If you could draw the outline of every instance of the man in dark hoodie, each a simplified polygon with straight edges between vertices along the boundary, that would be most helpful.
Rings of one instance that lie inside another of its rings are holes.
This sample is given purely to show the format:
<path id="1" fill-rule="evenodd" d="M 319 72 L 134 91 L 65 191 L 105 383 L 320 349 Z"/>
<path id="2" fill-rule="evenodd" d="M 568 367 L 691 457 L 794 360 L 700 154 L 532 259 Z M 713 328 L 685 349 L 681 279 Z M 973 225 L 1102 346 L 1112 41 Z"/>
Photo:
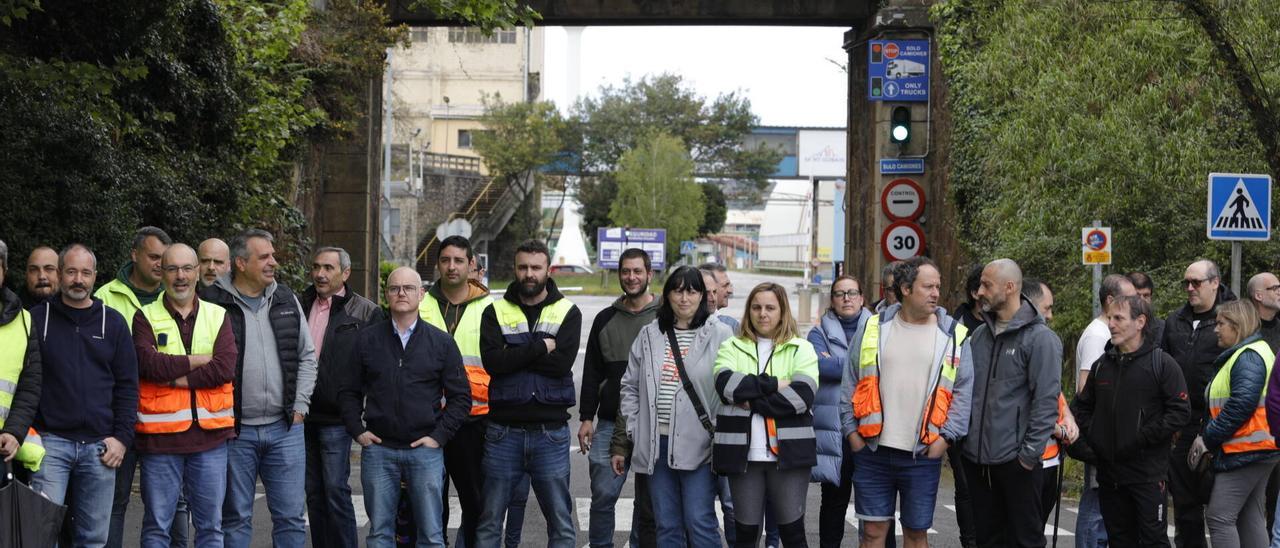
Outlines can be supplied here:
<path id="1" fill-rule="evenodd" d="M 568 548 L 574 546 L 576 534 L 573 522 L 574 505 L 569 489 L 570 466 L 569 453 L 568 410 L 575 402 L 572 368 L 579 344 L 582 315 L 577 307 L 564 298 L 549 275 L 550 252 L 540 240 L 528 240 L 517 247 L 514 260 L 517 279 L 508 288 L 503 298 L 485 310 L 481 322 L 481 356 L 484 367 L 491 377 L 489 389 L 490 418 L 483 465 L 485 500 L 476 545 L 491 548 L 499 545 L 503 521 L 514 486 L 527 473 L 546 518 L 549 548 Z"/>
<path id="2" fill-rule="evenodd" d="M 1008 258 L 990 262 L 982 272 L 978 298 L 987 321 L 968 338 L 962 356 L 961 369 L 972 368 L 974 381 L 973 402 L 967 436 L 962 443 L 965 474 L 969 478 L 979 546 L 1000 545 L 1042 548 L 1045 544 L 1041 514 L 1042 456 L 1057 422 L 1062 346 L 1060 339 L 1048 328 L 1034 304 L 1021 295 L 1023 276 L 1017 264 Z"/>
<path id="3" fill-rule="evenodd" d="M 312 285 L 301 295 L 301 302 L 318 357 L 316 388 L 312 394 L 310 411 L 305 421 L 306 474 L 305 487 L 312 542 L 315 548 L 356 546 L 358 542 L 351 489 L 349 485 L 351 437 L 343 424 L 338 396 L 342 384 L 352 378 L 356 335 L 361 328 L 382 320 L 383 312 L 376 304 L 354 292 L 346 283 L 351 273 L 351 258 L 346 250 L 336 247 L 323 247 L 314 252 L 310 274 Z"/>
<path id="4" fill-rule="evenodd" d="M 1156 346 L 1150 335 L 1154 326 L 1148 322 L 1153 316 L 1150 305 L 1138 296 L 1119 296 L 1107 307 L 1106 318 L 1112 337 L 1102 357 L 1095 363 L 1088 381 L 1072 404 L 1082 434 L 1096 456 L 1098 495 L 1109 542 L 1116 546 L 1168 546 L 1165 506 L 1168 464 L 1167 449 L 1172 438 L 1190 419 L 1190 405 L 1180 367 L 1174 359 Z"/>
<path id="5" fill-rule="evenodd" d="M 1207 502 L 1208 493 L 1199 493 L 1199 476 L 1187 465 L 1187 456 L 1192 443 L 1200 432 L 1202 418 L 1206 416 L 1205 389 L 1215 372 L 1214 363 L 1220 353 L 1215 332 L 1217 305 L 1237 299 L 1221 281 L 1219 267 L 1210 260 L 1203 259 L 1192 263 L 1186 270 L 1181 285 L 1187 295 L 1187 304 L 1172 312 L 1166 319 L 1162 348 L 1178 362 L 1186 382 L 1190 400 L 1192 418 L 1177 437 L 1170 455 L 1170 484 L 1175 520 L 1175 543 L 1182 548 L 1205 548 L 1204 506 Z"/>
<path id="6" fill-rule="evenodd" d="M 618 415 L 622 375 L 626 370 L 631 347 L 642 327 L 654 321 L 660 302 L 648 289 L 652 276 L 650 257 L 642 249 L 630 248 L 622 253 L 618 266 L 618 280 L 623 293 L 613 304 L 595 316 L 588 338 L 582 382 L 579 411 L 581 423 L 578 439 L 582 454 L 588 454 L 592 496 L 588 541 L 591 547 L 612 547 L 613 542 L 615 506 L 626 478 L 625 474 L 616 476 L 611 466 L 609 447 Z M 648 476 L 636 475 L 636 517 L 633 535 L 639 543 L 641 537 L 654 535 L 652 511 L 646 488 L 640 486 Z"/>
<path id="7" fill-rule="evenodd" d="M 7 462 L 18 460 L 13 470 L 25 480 L 29 478 L 28 473 L 39 469 L 44 453 L 40 436 L 30 429 L 36 416 L 41 393 L 42 372 L 39 345 L 29 312 L 23 309 L 19 298 L 15 293 L 0 285 L 0 411 L 0 458 Z M 3 281 L 8 265 L 8 246 L 0 239 L 0 281 Z"/>
<path id="8" fill-rule="evenodd" d="M 32 326 L 38 331 L 43 369 L 41 398 L 35 424 L 42 437 L 47 452 L 43 463 L 32 479 L 32 488 L 63 505 L 70 485 L 75 487 L 70 513 L 75 523 L 74 546 L 104 546 L 108 540 L 117 468 L 121 467 L 127 447 L 132 446 L 138 406 L 138 376 L 136 356 L 128 325 L 121 315 L 90 295 L 96 275 L 96 256 L 84 245 L 72 244 L 59 253 L 60 294 L 32 310 Z"/>

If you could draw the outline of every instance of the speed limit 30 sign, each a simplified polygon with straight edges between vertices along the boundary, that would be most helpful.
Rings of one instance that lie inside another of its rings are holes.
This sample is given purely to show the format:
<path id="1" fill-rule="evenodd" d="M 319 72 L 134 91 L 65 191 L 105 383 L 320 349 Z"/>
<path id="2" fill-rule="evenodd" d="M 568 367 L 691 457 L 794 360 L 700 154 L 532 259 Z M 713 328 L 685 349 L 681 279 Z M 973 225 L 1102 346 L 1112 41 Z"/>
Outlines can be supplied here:
<path id="1" fill-rule="evenodd" d="M 881 247 L 887 261 L 896 261 L 905 260 L 922 254 L 925 243 L 925 236 L 922 229 L 915 223 L 910 221 L 897 221 L 887 226 L 881 237 Z"/>

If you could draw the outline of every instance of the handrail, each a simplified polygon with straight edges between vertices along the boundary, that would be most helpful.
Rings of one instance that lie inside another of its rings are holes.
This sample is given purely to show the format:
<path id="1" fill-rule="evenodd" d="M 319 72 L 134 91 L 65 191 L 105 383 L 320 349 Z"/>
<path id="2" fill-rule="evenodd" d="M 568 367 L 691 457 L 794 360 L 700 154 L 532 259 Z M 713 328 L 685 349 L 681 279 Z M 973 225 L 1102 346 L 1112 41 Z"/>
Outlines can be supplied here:
<path id="1" fill-rule="evenodd" d="M 495 179 L 491 177 L 482 189 L 476 194 L 468 208 L 464 213 L 460 214 L 456 211 L 450 214 L 446 219 L 446 223 L 464 217 L 473 224 L 476 210 L 479 204 L 490 191 L 494 184 Z M 417 255 L 413 263 L 415 265 L 422 260 L 431 246 L 439 239 L 433 235 L 431 240 L 425 245 Z"/>

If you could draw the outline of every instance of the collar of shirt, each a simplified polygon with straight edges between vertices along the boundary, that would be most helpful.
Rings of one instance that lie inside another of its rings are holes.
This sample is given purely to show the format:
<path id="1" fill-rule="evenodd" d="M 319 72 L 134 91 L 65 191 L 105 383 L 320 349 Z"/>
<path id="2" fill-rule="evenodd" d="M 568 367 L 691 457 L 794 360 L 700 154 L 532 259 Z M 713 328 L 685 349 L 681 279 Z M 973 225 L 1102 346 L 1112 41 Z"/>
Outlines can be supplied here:
<path id="1" fill-rule="evenodd" d="M 170 314 L 174 318 L 179 321 L 193 321 L 198 311 L 200 299 L 193 299 L 191 311 L 188 317 L 184 318 L 174 307 L 171 301 L 168 298 L 164 299 L 164 307 Z"/>
<path id="2" fill-rule="evenodd" d="M 407 347 L 408 342 L 415 330 L 418 322 L 414 321 L 405 331 L 401 332 L 398 326 L 393 319 L 391 323 L 393 330 L 399 337 L 403 347 Z"/>

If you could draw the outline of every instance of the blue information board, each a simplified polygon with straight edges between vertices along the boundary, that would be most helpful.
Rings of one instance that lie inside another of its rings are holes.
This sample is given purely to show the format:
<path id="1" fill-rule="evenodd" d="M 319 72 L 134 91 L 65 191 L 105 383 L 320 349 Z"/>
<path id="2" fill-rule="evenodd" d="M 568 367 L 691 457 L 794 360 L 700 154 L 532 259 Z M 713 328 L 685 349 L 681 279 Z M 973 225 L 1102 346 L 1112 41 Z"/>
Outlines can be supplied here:
<path id="1" fill-rule="evenodd" d="M 612 227 L 600 227 L 597 234 L 598 266 L 605 269 L 618 269 L 620 256 L 627 248 L 638 248 L 648 253 L 654 270 L 662 270 L 666 268 L 665 257 L 665 229 L 632 228 Z"/>
<path id="2" fill-rule="evenodd" d="M 924 159 L 880 159 L 879 164 L 881 174 L 887 175 L 892 174 L 923 174 L 925 171 L 925 166 Z"/>
<path id="3" fill-rule="evenodd" d="M 868 98 L 872 101 L 912 101 L 925 102 L 929 100 L 929 84 L 930 44 L 928 40 L 873 40 L 868 42 L 869 59 L 868 64 Z"/>
<path id="4" fill-rule="evenodd" d="M 1270 236 L 1271 218 L 1270 204 L 1272 179 L 1269 175 L 1246 174 L 1212 173 L 1209 178 L 1207 220 L 1207 234 L 1209 239 L 1220 240 L 1268 240 Z"/>

